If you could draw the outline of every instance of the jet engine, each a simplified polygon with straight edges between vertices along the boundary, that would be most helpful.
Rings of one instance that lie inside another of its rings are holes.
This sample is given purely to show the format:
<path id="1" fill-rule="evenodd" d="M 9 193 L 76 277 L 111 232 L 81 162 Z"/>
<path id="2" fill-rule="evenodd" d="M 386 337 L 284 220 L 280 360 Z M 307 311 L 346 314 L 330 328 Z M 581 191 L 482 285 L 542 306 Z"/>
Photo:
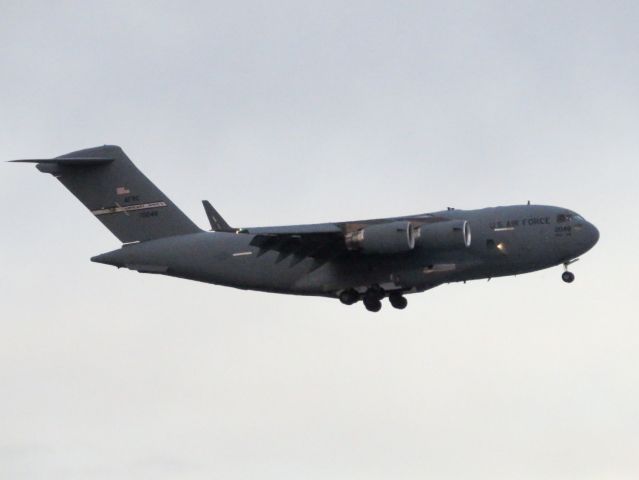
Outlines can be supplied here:
<path id="1" fill-rule="evenodd" d="M 469 247 L 471 244 L 471 231 L 469 223 L 465 220 L 449 220 L 425 225 L 420 227 L 420 234 L 417 239 L 417 246 L 421 248 L 434 249 L 452 249 Z"/>
<path id="2" fill-rule="evenodd" d="M 419 230 L 414 227 L 407 221 L 394 221 L 394 222 L 370 225 L 358 230 L 345 235 L 345 239 L 346 245 L 349 250 L 356 250 L 366 254 L 392 254 L 406 252 L 414 249 L 416 240 Z"/>

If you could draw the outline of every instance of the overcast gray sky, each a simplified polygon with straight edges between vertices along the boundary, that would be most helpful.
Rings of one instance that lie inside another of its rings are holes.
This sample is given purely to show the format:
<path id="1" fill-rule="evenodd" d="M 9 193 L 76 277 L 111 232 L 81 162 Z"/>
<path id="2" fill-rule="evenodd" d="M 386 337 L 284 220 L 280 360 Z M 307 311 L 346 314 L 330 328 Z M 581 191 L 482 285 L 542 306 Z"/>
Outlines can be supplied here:
<path id="1" fill-rule="evenodd" d="M 600 244 L 574 266 L 575 284 L 561 283 L 559 268 L 514 278 L 446 286 L 412 297 L 403 313 L 386 308 L 377 316 L 332 300 L 269 295 L 123 271 L 89 262 L 90 256 L 119 247 L 117 241 L 59 183 L 28 166 L 0 165 L 0 206 L 4 225 L 0 239 L 0 477 L 10 479 L 327 479 L 635 479 L 639 470 L 639 360 L 637 223 L 639 126 L 639 4 L 635 1 L 429 1 L 65 2 L 0 0 L 0 159 L 51 156 L 106 143 L 120 144 L 139 167 L 203 228 L 207 223 L 199 200 L 207 197 L 234 226 L 316 222 L 428 212 L 451 206 L 473 208 L 530 201 L 572 208 L 600 227 Z"/>

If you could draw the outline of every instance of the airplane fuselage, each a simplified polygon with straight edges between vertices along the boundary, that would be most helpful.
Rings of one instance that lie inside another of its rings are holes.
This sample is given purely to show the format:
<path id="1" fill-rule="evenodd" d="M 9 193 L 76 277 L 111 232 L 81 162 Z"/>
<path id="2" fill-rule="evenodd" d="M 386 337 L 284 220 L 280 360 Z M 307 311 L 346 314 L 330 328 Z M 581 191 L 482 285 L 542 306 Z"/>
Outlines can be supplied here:
<path id="1" fill-rule="evenodd" d="M 592 248 L 599 236 L 597 229 L 574 212 L 560 207 L 531 205 L 518 205 L 474 210 L 448 210 L 427 215 L 468 221 L 472 235 L 469 247 L 450 249 L 432 249 L 416 247 L 408 252 L 390 255 L 368 255 L 346 252 L 329 261 L 321 262 L 309 257 L 299 259 L 294 255 L 287 256 L 275 250 L 265 251 L 251 244 L 255 237 L 246 228 L 247 233 L 203 232 L 164 238 L 126 246 L 121 249 L 95 257 L 94 261 L 133 269 L 146 273 L 156 273 L 244 289 L 293 294 L 337 297 L 343 290 L 350 289 L 363 293 L 372 285 L 379 285 L 385 292 L 399 291 L 406 293 L 420 292 L 445 283 L 526 273 L 566 263 Z M 424 217 L 418 215 L 385 220 L 413 220 Z M 303 226 L 316 229 L 324 225 Z"/>

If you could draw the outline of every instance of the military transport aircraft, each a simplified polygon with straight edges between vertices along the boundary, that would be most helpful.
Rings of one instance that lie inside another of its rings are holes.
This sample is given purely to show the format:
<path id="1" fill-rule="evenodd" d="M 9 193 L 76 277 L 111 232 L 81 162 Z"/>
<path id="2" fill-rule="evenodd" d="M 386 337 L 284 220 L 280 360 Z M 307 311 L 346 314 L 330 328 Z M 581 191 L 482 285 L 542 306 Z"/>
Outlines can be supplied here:
<path id="1" fill-rule="evenodd" d="M 404 294 L 422 292 L 445 283 L 526 273 L 558 265 L 564 265 L 562 279 L 569 284 L 575 278 L 567 267 L 596 244 L 600 235 L 595 226 L 573 211 L 555 206 L 523 205 L 467 210 L 448 209 L 440 212 L 381 219 L 276 227 L 232 228 L 206 200 L 203 204 L 213 231 L 202 231 L 138 169 L 118 146 L 103 146 L 78 151 L 50 159 L 14 160 L 35 164 L 39 171 L 52 174 L 86 206 L 124 245 L 119 249 L 93 257 L 92 261 L 147 273 L 161 274 L 244 289 L 299 295 L 310 295 L 337 298 L 347 306 L 362 301 L 367 310 L 377 313 L 381 308 L 381 300 L 387 296 L 393 308 L 402 309 L 408 304 Z"/>

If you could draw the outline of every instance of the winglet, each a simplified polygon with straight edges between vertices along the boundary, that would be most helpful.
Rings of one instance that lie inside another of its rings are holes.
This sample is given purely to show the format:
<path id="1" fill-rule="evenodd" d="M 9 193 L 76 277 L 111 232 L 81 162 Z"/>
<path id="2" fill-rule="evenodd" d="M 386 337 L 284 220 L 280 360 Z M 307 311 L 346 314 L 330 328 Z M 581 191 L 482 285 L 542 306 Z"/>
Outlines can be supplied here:
<path id="1" fill-rule="evenodd" d="M 237 229 L 235 229 L 230 226 L 207 200 L 203 200 L 202 202 L 212 230 L 218 232 L 226 232 L 235 233 Z"/>

